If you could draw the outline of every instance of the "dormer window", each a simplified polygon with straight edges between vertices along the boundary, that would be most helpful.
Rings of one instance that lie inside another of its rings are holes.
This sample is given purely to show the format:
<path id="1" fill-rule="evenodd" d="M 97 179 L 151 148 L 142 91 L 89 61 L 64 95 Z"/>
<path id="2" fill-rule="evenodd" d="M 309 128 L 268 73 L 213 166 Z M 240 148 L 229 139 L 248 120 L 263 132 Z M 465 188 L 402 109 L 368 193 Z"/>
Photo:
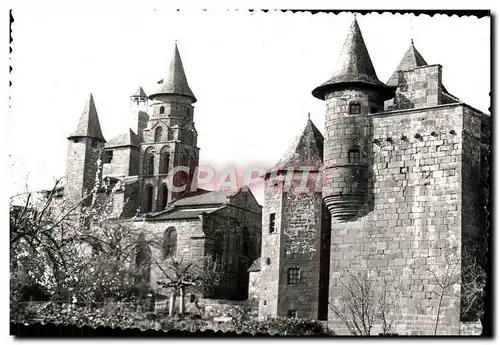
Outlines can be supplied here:
<path id="1" fill-rule="evenodd" d="M 165 107 L 163 106 L 161 106 L 159 110 L 159 114 L 164 114 L 165 110 Z"/>
<path id="2" fill-rule="evenodd" d="M 361 107 L 360 103 L 356 102 L 351 102 L 349 106 L 349 114 L 361 114 Z"/>
<path id="3" fill-rule="evenodd" d="M 348 153 L 348 162 L 351 164 L 356 164 L 360 162 L 360 153 L 358 149 L 350 149 Z"/>

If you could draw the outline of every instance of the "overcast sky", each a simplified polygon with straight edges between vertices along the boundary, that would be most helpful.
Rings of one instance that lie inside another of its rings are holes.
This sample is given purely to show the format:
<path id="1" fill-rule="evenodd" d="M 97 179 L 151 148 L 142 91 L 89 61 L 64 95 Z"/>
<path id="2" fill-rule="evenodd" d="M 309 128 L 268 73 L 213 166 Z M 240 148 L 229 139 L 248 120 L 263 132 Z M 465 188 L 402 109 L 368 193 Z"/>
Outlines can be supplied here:
<path id="1" fill-rule="evenodd" d="M 322 132 L 324 127 L 324 102 L 311 97 L 312 89 L 327 80 L 333 71 L 353 14 L 266 13 L 250 13 L 246 11 L 185 11 L 123 10 L 112 8 L 97 10 L 79 10 L 14 11 L 12 67 L 11 107 L 7 125 L 7 142 L 9 146 L 12 185 L 13 192 L 22 190 L 26 174 L 31 188 L 49 188 L 54 177 L 65 175 L 67 136 L 75 129 L 88 93 L 93 93 L 104 136 L 108 140 L 127 129 L 129 122 L 129 97 L 141 84 L 148 95 L 154 91 L 157 81 L 166 75 L 176 39 L 189 83 L 198 101 L 195 105 L 195 120 L 201 164 L 272 165 L 280 159 L 287 147 L 306 125 L 307 113 Z M 372 14 L 357 17 L 368 49 L 379 79 L 386 82 L 410 45 L 410 38 L 429 64 L 440 63 L 443 67 L 443 82 L 449 92 L 479 110 L 487 112 L 490 104 L 490 18 L 461 17 Z"/>

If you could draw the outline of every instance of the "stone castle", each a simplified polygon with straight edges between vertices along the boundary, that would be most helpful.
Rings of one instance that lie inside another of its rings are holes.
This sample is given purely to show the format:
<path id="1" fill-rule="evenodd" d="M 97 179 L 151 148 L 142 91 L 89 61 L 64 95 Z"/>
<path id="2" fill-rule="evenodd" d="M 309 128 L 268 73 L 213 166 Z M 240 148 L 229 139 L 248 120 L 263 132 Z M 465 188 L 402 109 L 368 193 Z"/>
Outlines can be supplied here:
<path id="1" fill-rule="evenodd" d="M 329 306 L 341 292 L 345 268 L 352 270 L 377 268 L 385 273 L 387 282 L 399 280 L 407 291 L 401 332 L 417 331 L 429 335 L 437 305 L 436 282 L 429 271 L 418 270 L 417 265 L 436 265 L 439 274 L 444 268 L 442 260 L 450 243 L 458 243 L 458 263 L 462 263 L 459 253 L 484 253 L 486 231 L 485 194 L 491 117 L 464 103 L 449 93 L 442 83 L 442 65 L 428 64 L 412 43 L 386 84 L 378 79 L 356 19 L 354 18 L 332 77 L 312 91 L 312 95 L 326 103 L 324 137 L 310 120 L 280 161 L 265 176 L 264 206 L 260 206 L 249 190 L 210 191 L 197 188 L 194 170 L 199 160 L 193 105 L 197 100 L 189 86 L 177 46 L 167 76 L 156 91 L 148 97 L 141 87 L 131 97 L 132 128 L 127 132 L 105 142 L 91 94 L 76 129 L 69 137 L 65 198 L 75 202 L 93 187 L 98 169 L 97 160 L 102 152 L 102 181 L 116 187 L 113 205 L 122 218 L 140 218 L 135 223 L 148 234 L 162 234 L 164 241 L 163 251 L 150 254 L 162 259 L 175 255 L 193 259 L 208 255 L 225 261 L 225 279 L 217 297 L 223 299 L 257 301 L 259 318 L 278 316 L 326 320 L 341 333 L 345 330 Z M 460 297 L 446 297 L 439 333 L 455 335 L 460 323 Z M 177 192 L 168 188 L 169 171 L 185 165 L 191 170 L 174 176 L 173 185 L 190 185 L 189 192 Z M 297 187 L 305 171 L 310 185 L 319 179 L 330 188 L 305 192 Z M 156 272 L 152 266 L 150 284 L 155 287 Z"/>

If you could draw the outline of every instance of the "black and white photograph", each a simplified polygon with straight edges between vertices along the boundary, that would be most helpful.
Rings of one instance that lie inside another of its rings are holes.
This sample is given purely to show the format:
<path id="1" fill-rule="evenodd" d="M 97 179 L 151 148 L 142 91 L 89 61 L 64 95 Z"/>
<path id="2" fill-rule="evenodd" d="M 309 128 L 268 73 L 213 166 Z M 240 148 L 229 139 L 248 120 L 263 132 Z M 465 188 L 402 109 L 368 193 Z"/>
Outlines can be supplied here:
<path id="1" fill-rule="evenodd" d="M 483 335 L 490 262 L 492 117 L 491 112 L 491 17 L 487 9 L 479 15 L 426 14 L 355 11 L 208 10 L 102 6 L 96 7 L 24 7 L 12 10 L 9 103 L 4 135 L 8 157 L 5 182 L 9 206 L 9 315 L 11 323 L 150 330 L 168 335 L 168 331 L 218 331 L 241 335 L 275 335 L 291 337 L 430 336 L 478 336 Z"/>

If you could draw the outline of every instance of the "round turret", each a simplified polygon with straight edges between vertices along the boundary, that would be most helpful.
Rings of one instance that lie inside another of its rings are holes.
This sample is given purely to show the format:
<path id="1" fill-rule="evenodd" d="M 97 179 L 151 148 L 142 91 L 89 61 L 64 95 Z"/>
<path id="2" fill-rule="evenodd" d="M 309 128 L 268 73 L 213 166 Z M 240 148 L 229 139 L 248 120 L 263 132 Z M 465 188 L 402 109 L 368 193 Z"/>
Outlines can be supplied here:
<path id="1" fill-rule="evenodd" d="M 330 79 L 313 90 L 313 96 L 326 101 L 324 160 L 325 171 L 324 176 L 325 185 L 329 188 L 323 192 L 324 200 L 332 216 L 343 222 L 355 217 L 365 202 L 369 187 L 372 127 L 368 114 L 383 111 L 384 100 L 394 98 L 394 89 L 386 85 L 379 80 L 376 74 L 356 19 L 354 19 L 341 52 L 336 71 Z"/>

